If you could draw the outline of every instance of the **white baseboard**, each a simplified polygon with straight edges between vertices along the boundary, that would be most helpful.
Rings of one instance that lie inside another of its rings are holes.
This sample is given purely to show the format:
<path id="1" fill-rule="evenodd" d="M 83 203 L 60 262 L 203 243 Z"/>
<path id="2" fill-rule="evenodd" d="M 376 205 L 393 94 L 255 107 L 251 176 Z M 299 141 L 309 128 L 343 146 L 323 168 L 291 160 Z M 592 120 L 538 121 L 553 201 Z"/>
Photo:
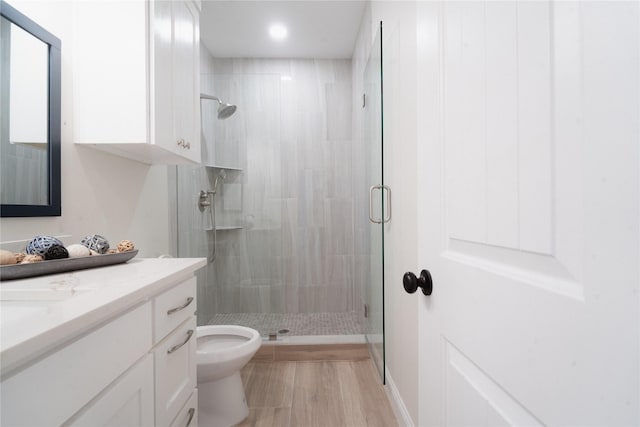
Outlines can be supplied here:
<path id="1" fill-rule="evenodd" d="M 385 391 L 390 402 L 396 418 L 400 426 L 409 427 L 416 427 L 409 413 L 391 376 L 389 370 L 385 367 L 385 374 L 386 382 Z"/>

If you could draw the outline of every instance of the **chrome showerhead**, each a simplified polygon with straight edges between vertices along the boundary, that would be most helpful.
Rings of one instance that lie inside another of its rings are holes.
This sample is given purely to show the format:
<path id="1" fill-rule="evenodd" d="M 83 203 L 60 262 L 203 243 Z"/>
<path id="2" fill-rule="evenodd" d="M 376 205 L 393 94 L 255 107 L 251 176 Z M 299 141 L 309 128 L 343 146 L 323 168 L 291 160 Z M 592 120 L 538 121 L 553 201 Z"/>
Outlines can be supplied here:
<path id="1" fill-rule="evenodd" d="M 218 181 L 220 180 L 224 181 L 225 180 L 227 176 L 225 170 L 223 169 L 222 168 L 216 176 L 214 184 L 214 192 L 217 191 L 218 185 Z"/>
<path id="2" fill-rule="evenodd" d="M 225 103 L 215 96 L 204 94 L 200 94 L 200 99 L 206 99 L 213 100 L 217 101 L 219 105 L 217 115 L 218 119 L 225 119 L 233 115 L 237 108 L 237 105 L 229 104 Z"/>
<path id="3" fill-rule="evenodd" d="M 218 113 L 217 115 L 218 119 L 225 119 L 233 115 L 236 110 L 236 105 L 221 103 L 218 109 Z"/>

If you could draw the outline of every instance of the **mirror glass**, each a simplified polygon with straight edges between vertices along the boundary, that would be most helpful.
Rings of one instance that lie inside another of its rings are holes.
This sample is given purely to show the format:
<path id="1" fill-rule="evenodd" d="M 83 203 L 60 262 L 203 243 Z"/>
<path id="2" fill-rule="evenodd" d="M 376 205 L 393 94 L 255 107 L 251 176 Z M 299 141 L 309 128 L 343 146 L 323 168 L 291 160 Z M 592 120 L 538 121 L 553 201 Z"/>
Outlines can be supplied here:
<path id="1" fill-rule="evenodd" d="M 2 216 L 60 216 L 60 41 L 34 22 L 5 3 L 1 1 L 0 35 L 0 209 Z"/>

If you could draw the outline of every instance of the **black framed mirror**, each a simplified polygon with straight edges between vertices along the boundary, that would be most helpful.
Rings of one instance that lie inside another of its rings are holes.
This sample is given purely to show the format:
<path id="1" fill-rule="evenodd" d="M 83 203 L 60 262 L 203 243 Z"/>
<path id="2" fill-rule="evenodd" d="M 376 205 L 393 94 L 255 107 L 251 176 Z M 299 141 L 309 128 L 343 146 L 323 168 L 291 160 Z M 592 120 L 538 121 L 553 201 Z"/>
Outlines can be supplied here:
<path id="1" fill-rule="evenodd" d="M 0 89 L 0 217 L 40 217 L 61 215 L 61 157 L 60 153 L 61 135 L 61 41 L 42 27 L 4 1 L 0 0 Z"/>

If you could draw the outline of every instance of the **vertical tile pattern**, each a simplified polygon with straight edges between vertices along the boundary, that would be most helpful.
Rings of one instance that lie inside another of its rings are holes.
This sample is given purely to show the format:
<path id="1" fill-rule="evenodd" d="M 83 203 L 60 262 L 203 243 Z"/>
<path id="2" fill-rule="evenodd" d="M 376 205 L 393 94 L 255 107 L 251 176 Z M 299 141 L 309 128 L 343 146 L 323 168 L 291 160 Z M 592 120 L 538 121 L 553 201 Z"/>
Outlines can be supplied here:
<path id="1" fill-rule="evenodd" d="M 8 120 L 4 120 L 1 128 L 3 144 L 0 145 L 0 169 L 2 169 L 4 178 L 0 200 L 2 204 L 25 204 L 42 205 L 48 203 L 48 192 L 44 190 L 48 188 L 47 163 L 47 150 L 42 148 L 36 148 L 32 146 L 9 143 L 9 131 Z"/>
<path id="2" fill-rule="evenodd" d="M 215 118 L 215 105 L 203 105 L 203 157 L 208 163 L 243 168 L 238 172 L 228 172 L 224 185 L 218 185 L 216 197 L 216 217 L 218 225 L 242 225 L 242 229 L 217 232 L 216 261 L 207 267 L 207 283 L 199 301 L 199 309 L 210 318 L 213 313 L 298 313 L 355 312 L 359 307 L 353 271 L 354 260 L 354 195 L 352 183 L 352 84 L 350 60 L 289 59 L 214 59 L 205 49 L 202 53 L 202 88 L 209 93 L 238 106 L 236 113 L 224 122 Z M 196 235 L 201 222 L 195 213 L 189 234 Z M 201 183 L 212 187 L 218 170 L 209 168 L 208 182 Z M 185 189 L 185 204 L 194 193 Z M 203 252 L 207 242 L 199 244 Z"/>

